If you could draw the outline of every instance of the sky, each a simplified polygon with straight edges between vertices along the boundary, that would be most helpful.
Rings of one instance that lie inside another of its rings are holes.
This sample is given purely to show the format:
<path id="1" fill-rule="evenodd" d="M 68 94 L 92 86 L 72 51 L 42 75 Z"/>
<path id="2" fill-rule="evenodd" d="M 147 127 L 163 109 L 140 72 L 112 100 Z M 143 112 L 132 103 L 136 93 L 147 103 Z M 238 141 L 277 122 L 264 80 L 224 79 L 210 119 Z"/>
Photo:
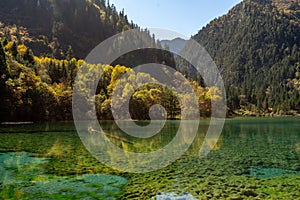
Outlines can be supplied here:
<path id="1" fill-rule="evenodd" d="M 185 0 L 144 0 L 110 0 L 110 4 L 114 4 L 118 11 L 124 10 L 128 17 L 129 21 L 132 21 L 142 28 L 147 28 L 154 33 L 158 39 L 172 39 L 179 36 L 181 37 L 186 36 L 186 38 L 190 38 L 190 36 L 194 35 L 204 26 L 214 19 L 227 13 L 234 5 L 238 4 L 242 0 Z M 163 31 L 157 31 L 157 29 L 150 29 L 153 28 L 157 28 L 170 30 L 182 35 L 167 33 Z"/>

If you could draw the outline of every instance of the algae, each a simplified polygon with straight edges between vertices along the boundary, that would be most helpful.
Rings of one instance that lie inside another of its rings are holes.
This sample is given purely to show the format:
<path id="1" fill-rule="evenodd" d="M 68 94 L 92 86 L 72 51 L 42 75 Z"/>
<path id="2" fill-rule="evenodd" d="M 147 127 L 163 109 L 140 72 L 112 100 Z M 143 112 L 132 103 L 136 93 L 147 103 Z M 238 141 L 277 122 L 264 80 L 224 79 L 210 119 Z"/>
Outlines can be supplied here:
<path id="1" fill-rule="evenodd" d="M 6 199 L 95 199 L 116 198 L 121 199 L 150 199 L 160 193 L 181 195 L 188 193 L 197 199 L 297 199 L 300 195 L 299 187 L 300 183 L 300 149 L 299 118 L 279 118 L 274 119 L 235 119 L 227 120 L 221 137 L 208 156 L 202 159 L 198 158 L 200 148 L 208 126 L 206 121 L 201 123 L 197 137 L 188 152 L 169 166 L 154 172 L 142 174 L 127 174 L 108 167 L 98 161 L 85 149 L 71 124 L 66 123 L 66 127 L 62 124 L 37 125 L 23 125 L 19 128 L 15 126 L 0 126 L 1 131 L 0 140 L 1 155 L 7 151 L 21 152 L 25 151 L 30 158 L 48 159 L 36 164 L 37 168 L 31 169 L 29 165 L 23 169 L 16 170 L 15 165 L 9 165 L 5 168 L 1 168 L 1 177 L 6 177 L 6 184 L 1 183 L 1 198 Z M 127 149 L 138 152 L 147 152 L 153 150 L 170 141 L 173 135 L 173 126 L 169 126 L 171 134 L 163 141 L 164 135 L 160 135 L 160 143 L 155 143 L 156 138 L 150 138 L 149 144 L 145 141 L 134 141 L 138 144 L 129 145 Z M 108 174 L 107 178 L 111 176 L 117 178 L 116 182 L 106 182 L 104 175 L 98 183 L 92 180 L 96 178 L 93 174 L 99 175 Z M 53 189 L 53 192 L 45 193 L 46 187 L 41 183 L 48 183 L 50 188 L 55 188 L 54 185 L 61 185 L 60 189 Z M 118 130 L 109 122 L 105 122 L 106 130 Z M 79 186 L 86 189 L 85 193 L 79 189 L 77 193 L 73 192 Z M 33 132 L 21 132 L 27 129 L 36 131 Z M 16 177 L 16 182 L 10 182 L 12 177 Z M 56 132 L 57 128 L 65 131 Z M 164 134 L 168 134 L 168 130 L 164 130 Z M 122 132 L 118 136 L 125 137 Z M 121 175 L 127 179 L 121 177 L 113 175 Z M 117 140 L 115 145 L 120 145 Z M 146 150 L 141 149 L 146 145 Z"/>
<path id="2" fill-rule="evenodd" d="M 128 182 L 125 178 L 114 175 L 106 174 L 86 174 L 78 176 L 59 176 L 43 173 L 41 169 L 41 164 L 48 162 L 49 159 L 43 158 L 37 158 L 32 154 L 24 152 L 8 152 L 0 154 L 0 168 L 1 186 L 0 197 L 4 199 L 38 199 L 42 198 L 59 199 L 115 199 L 121 194 L 121 188 Z"/>

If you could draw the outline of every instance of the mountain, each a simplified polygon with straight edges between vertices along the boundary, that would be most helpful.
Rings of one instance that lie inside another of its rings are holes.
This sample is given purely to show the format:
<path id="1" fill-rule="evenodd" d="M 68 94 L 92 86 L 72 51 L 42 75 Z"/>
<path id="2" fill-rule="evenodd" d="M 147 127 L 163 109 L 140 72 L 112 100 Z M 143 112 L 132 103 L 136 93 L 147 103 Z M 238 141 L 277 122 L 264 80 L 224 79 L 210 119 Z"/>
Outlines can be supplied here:
<path id="1" fill-rule="evenodd" d="M 115 6 L 110 4 L 104 0 L 0 0 L 0 36 L 21 44 L 24 44 L 32 50 L 34 55 L 41 56 L 48 56 L 60 59 L 69 59 L 73 57 L 81 59 L 85 58 L 91 50 L 106 39 L 118 33 L 132 29 L 137 29 L 141 34 L 128 41 L 134 41 L 135 45 L 141 43 L 148 43 L 160 45 L 150 33 L 147 29 L 141 30 L 134 22 L 129 23 L 124 11 L 118 13 Z M 141 50 L 139 51 L 130 53 L 115 61 L 112 65 L 120 64 L 132 67 L 149 62 L 167 63 L 171 66 L 175 67 L 173 56 L 166 52 L 150 50 Z M 114 52 L 113 48 L 118 49 L 124 46 L 124 40 L 120 40 L 115 44 L 107 49 L 107 52 Z"/>
<path id="2" fill-rule="evenodd" d="M 137 27 L 135 24 L 128 22 L 127 17 L 123 12 L 118 13 L 113 5 L 106 4 L 104 0 L 0 0 L 0 36 L 5 36 L 12 40 L 16 40 L 30 47 L 36 55 L 52 55 L 58 58 L 63 58 L 68 56 L 68 54 L 74 55 L 79 58 L 84 58 L 94 47 L 107 38 L 119 32 Z"/>
<path id="3" fill-rule="evenodd" d="M 137 46 L 144 45 L 158 46 L 162 45 L 151 36 L 149 31 L 140 29 L 137 25 L 128 22 L 127 17 L 123 12 L 117 13 L 116 8 L 103 0 L 0 0 L 0 121 L 37 121 L 72 120 L 72 95 L 74 83 L 78 70 L 85 69 L 86 74 L 82 78 L 88 82 L 97 80 L 100 71 L 104 70 L 104 74 L 99 83 L 96 94 L 99 98 L 97 100 L 99 119 L 111 119 L 111 93 L 117 79 L 133 67 L 147 63 L 159 63 L 175 67 L 173 55 L 166 51 L 148 48 L 140 49 Z M 111 63 L 99 63 L 99 65 L 85 64 L 83 60 L 92 49 L 107 38 L 119 33 L 133 28 L 137 29 L 133 33 L 120 37 L 109 45 L 105 45 L 105 49 L 102 53 L 102 57 L 106 58 L 119 51 L 126 49 L 129 41 L 131 48 L 136 50 L 122 55 Z M 153 91 L 151 87 L 146 87 L 135 101 L 136 114 L 132 112 L 134 118 L 149 119 L 147 106 L 154 102 L 149 96 Z M 169 102 L 175 102 L 171 94 L 167 93 L 162 99 L 168 99 L 170 108 L 176 107 Z M 151 80 L 150 76 L 138 74 L 139 79 Z M 127 89 L 133 89 L 132 84 L 126 83 Z M 157 89 L 161 95 L 164 88 Z"/>
<path id="4" fill-rule="evenodd" d="M 168 50 L 175 52 L 173 51 L 179 52 L 183 49 L 186 44 L 187 41 L 181 38 L 176 38 L 172 40 L 161 40 L 160 42 L 164 48 L 164 46 L 166 46 L 170 49 Z"/>
<path id="5" fill-rule="evenodd" d="M 235 111 L 241 114 L 260 115 L 280 115 L 300 113 L 300 4 L 300 0 L 291 1 L 287 0 L 245 0 L 229 11 L 229 13 L 221 17 L 214 20 L 196 34 L 193 38 L 206 48 L 220 69 L 226 86 L 228 105 L 231 111 Z"/>

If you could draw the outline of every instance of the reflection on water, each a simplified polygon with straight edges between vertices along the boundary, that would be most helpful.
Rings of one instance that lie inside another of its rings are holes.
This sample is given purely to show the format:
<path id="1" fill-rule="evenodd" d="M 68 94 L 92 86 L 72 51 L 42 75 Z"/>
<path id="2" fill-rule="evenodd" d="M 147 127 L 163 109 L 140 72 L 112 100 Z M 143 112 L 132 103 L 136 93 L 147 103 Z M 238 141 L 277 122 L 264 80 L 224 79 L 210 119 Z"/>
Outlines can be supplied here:
<path id="1" fill-rule="evenodd" d="M 119 129 L 115 122 L 109 121 L 101 121 L 100 123 L 107 139 L 118 147 L 132 153 L 146 153 L 158 151 L 171 143 L 175 137 L 180 145 L 185 148 L 189 143 L 193 143 L 183 157 L 197 158 L 202 145 L 206 144 L 211 150 L 229 154 L 233 153 L 237 155 L 246 162 L 256 164 L 271 163 L 277 165 L 295 169 L 297 165 L 293 166 L 287 164 L 300 158 L 300 139 L 299 133 L 300 127 L 299 118 L 292 118 L 254 119 L 241 119 L 227 120 L 222 133 L 221 137 L 210 136 L 204 141 L 209 125 L 209 120 L 201 120 L 197 134 L 193 136 L 194 129 L 192 125 L 193 121 L 183 123 L 180 128 L 180 121 L 168 121 L 160 132 L 154 136 L 149 138 L 138 138 L 128 135 Z M 72 153 L 74 146 L 79 146 L 81 142 L 76 134 L 76 130 L 73 123 L 44 123 L 42 124 L 4 125 L 0 125 L 0 134 L 4 140 L 1 140 L 2 146 L 8 146 L 12 150 L 25 150 L 44 151 L 43 156 L 54 157 L 63 157 Z M 99 147 L 99 140 L 103 141 L 103 137 L 97 137 L 102 134 L 95 129 L 94 134 L 90 134 L 90 130 L 86 130 L 89 145 L 98 149 L 97 153 L 101 153 L 102 146 Z M 118 160 L 115 152 L 107 148 L 102 149 L 113 156 Z M 143 126 L 147 125 L 148 121 L 139 121 L 138 125 Z M 3 133 L 10 133 L 11 141 L 4 139 L 8 137 Z M 174 153 L 180 146 L 173 144 Z M 273 162 L 265 162 L 272 158 Z M 119 157 L 126 156 L 120 153 Z M 177 134 L 179 132 L 183 134 Z"/>
<path id="2" fill-rule="evenodd" d="M 299 132 L 300 128 L 299 118 L 276 118 L 272 119 L 253 119 L 229 120 L 224 128 L 223 135 L 223 146 L 224 150 L 231 150 L 235 151 L 241 155 L 241 159 L 243 159 L 254 164 L 264 165 L 266 167 L 279 167 L 285 169 L 300 170 L 300 161 L 299 163 L 300 154 L 299 150 L 300 136 Z"/>
<path id="3" fill-rule="evenodd" d="M 161 170 L 149 174 L 134 176 L 127 185 L 123 195 L 123 199 L 133 194 L 138 194 L 143 197 L 148 198 L 142 191 L 145 190 L 154 197 L 156 192 L 167 192 L 181 193 L 188 192 L 198 199 L 243 199 L 247 198 L 294 199 L 300 196 L 299 190 L 297 189 L 300 184 L 299 171 L 300 173 L 300 156 L 299 152 L 300 132 L 300 118 L 275 118 L 273 119 L 233 119 L 227 120 L 223 132 L 216 145 L 214 145 L 216 138 L 211 137 L 206 142 L 212 149 L 207 157 L 199 159 L 198 154 L 208 127 L 208 121 L 202 121 L 196 138 L 192 145 L 182 158 L 178 160 L 173 164 Z M 269 177 L 273 178 L 264 180 L 253 178 L 252 175 L 260 178 Z"/>
<path id="4" fill-rule="evenodd" d="M 138 138 L 128 135 L 121 131 L 115 123 L 108 121 L 102 121 L 101 126 L 104 131 L 106 140 L 121 149 L 126 150 L 125 153 L 99 145 L 99 139 L 103 142 L 98 129 L 92 125 L 92 129 L 83 128 L 87 137 L 87 144 L 101 156 L 105 153 L 109 162 L 128 168 L 135 168 L 137 164 L 143 165 L 154 164 L 157 160 L 146 159 L 141 161 L 138 157 L 132 160 L 131 153 L 146 153 L 158 151 L 167 145 L 171 145 L 172 151 L 167 152 L 171 157 L 179 151 L 189 146 L 188 150 L 179 158 L 169 165 L 164 165 L 162 169 L 148 173 L 138 174 L 127 174 L 130 178 L 128 183 L 123 190 L 122 199 L 129 199 L 134 196 L 138 199 L 149 199 L 159 193 L 174 193 L 179 195 L 186 192 L 199 199 L 212 198 L 219 199 L 242 198 L 253 198 L 294 199 L 300 196 L 300 192 L 297 189 L 300 184 L 299 172 L 300 168 L 300 118 L 257 118 L 252 119 L 228 119 L 220 137 L 209 137 L 204 141 L 209 125 L 209 120 L 201 120 L 196 137 L 191 134 L 194 130 L 191 121 L 180 128 L 180 121 L 167 121 L 163 129 L 155 136 L 148 138 Z M 51 158 L 48 163 L 42 166 L 47 172 L 57 174 L 106 173 L 121 173 L 111 169 L 97 161 L 85 148 L 78 136 L 72 123 L 50 123 L 46 124 L 10 125 L 0 125 L 0 147 L 10 151 L 25 151 Z M 204 158 L 199 159 L 199 152 L 203 144 L 207 145 L 212 151 Z M 6 182 L 10 180 L 11 175 L 8 173 L 2 176 Z M 181 145 L 176 145 L 171 143 L 176 136 Z M 149 122 L 139 122 L 139 125 L 145 125 Z M 177 136 L 178 130 L 183 134 Z M 260 178 L 252 178 L 253 175 Z"/>
<path id="5" fill-rule="evenodd" d="M 98 125 L 98 123 L 76 122 L 78 127 L 84 131 L 79 131 L 79 135 L 85 146 L 88 150 L 102 162 L 113 168 L 115 168 L 121 171 L 132 172 L 137 173 L 156 170 L 167 166 L 179 158 L 180 158 L 183 153 L 186 152 L 196 137 L 199 123 L 198 121 L 168 121 L 160 132 L 153 137 L 147 138 L 142 137 L 140 138 L 129 136 L 122 132 L 117 125 L 111 122 L 102 124 L 102 130 Z M 155 126 L 161 126 L 161 121 L 155 121 L 151 124 Z M 143 135 L 144 131 L 138 134 Z M 121 122 L 126 125 L 126 121 Z M 139 122 L 140 126 L 143 122 Z"/>
<path id="6" fill-rule="evenodd" d="M 128 149 L 128 151 L 139 153 L 145 153 L 158 150 L 160 149 L 169 143 L 175 136 L 180 124 L 175 121 L 168 121 L 160 132 L 154 136 L 150 138 L 139 138 L 128 135 L 119 129 L 117 125 L 115 123 L 106 121 L 107 122 L 101 122 L 102 127 L 105 134 L 113 143 L 120 147 L 124 144 Z M 138 126 L 143 126 L 148 124 L 148 122 L 146 121 L 142 121 L 138 122 Z M 139 133 L 143 135 L 143 132 Z M 124 142 L 121 141 L 126 141 Z"/>

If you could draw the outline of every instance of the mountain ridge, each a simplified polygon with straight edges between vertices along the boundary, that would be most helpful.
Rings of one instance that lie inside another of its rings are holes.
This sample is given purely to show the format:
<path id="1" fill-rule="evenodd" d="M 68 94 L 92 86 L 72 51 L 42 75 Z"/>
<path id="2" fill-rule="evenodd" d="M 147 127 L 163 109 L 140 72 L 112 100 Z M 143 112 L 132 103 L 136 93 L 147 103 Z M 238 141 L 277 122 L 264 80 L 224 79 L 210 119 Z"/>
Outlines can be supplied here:
<path id="1" fill-rule="evenodd" d="M 219 68 L 224 78 L 230 112 L 248 115 L 288 115 L 300 112 L 300 11 L 299 0 L 290 2 L 282 0 L 245 0 L 232 8 L 227 14 L 215 19 L 202 29 L 192 38 L 200 43 L 209 53 Z M 15 55 L 19 47 L 24 49 L 22 43 L 26 45 L 25 57 L 32 59 L 33 55 L 44 57 L 48 56 L 70 60 L 71 57 L 84 58 L 91 49 L 107 38 L 119 32 L 133 28 L 137 28 L 148 36 L 147 41 L 159 45 L 147 30 L 140 30 L 137 25 L 128 22 L 127 16 L 122 12 L 118 13 L 113 5 L 106 4 L 104 0 L 47 0 L 43 1 L 37 0 L 1 0 L 0 5 L 0 36 L 9 39 L 4 42 L 3 48 L 11 49 L 11 53 Z M 147 51 L 137 51 L 132 54 L 122 56 L 111 65 L 119 64 L 131 67 L 146 63 L 161 63 L 174 67 L 174 58 L 167 52 L 156 52 L 151 49 Z M 175 66 L 189 77 L 198 78 L 200 85 L 205 86 L 199 77 L 196 70 L 189 70 L 184 66 L 188 65 L 183 62 L 182 66 Z M 184 45 L 184 41 L 178 38 L 172 41 L 161 41 L 172 48 L 180 48 Z M 61 67 L 51 66 L 46 70 L 54 71 L 55 76 L 52 80 L 60 80 L 60 76 L 55 77 L 59 72 L 60 68 L 64 69 L 64 62 Z M 37 75 L 43 75 L 38 72 L 39 66 L 32 62 L 31 64 Z M 138 42 L 138 36 L 129 41 Z M 169 44 L 178 43 L 173 47 Z M 17 44 L 10 43 L 15 40 Z M 28 50 L 33 49 L 33 53 Z"/>
<path id="2" fill-rule="evenodd" d="M 62 0 L 46 0 L 42 1 L 38 0 L 1 0 L 0 5 L 1 35 L 10 37 L 11 35 L 19 39 L 32 49 L 36 55 L 47 54 L 51 54 L 58 58 L 65 57 L 71 45 L 74 55 L 80 58 L 84 58 L 94 47 L 107 38 L 119 32 L 137 27 L 134 23 L 129 23 L 126 15 L 122 12 L 118 13 L 113 5 L 106 4 L 104 0 Z M 25 39 L 23 33 L 27 33 Z M 12 26 L 14 30 L 10 30 Z"/>
<path id="3" fill-rule="evenodd" d="M 292 112 L 300 112 L 300 100 L 299 95 L 300 91 L 298 74 L 300 69 L 300 28 L 299 24 L 300 18 L 300 8 L 298 3 L 292 2 L 286 6 L 287 10 L 283 11 L 283 7 L 278 8 L 275 4 L 282 1 L 245 0 L 231 9 L 227 14 L 214 20 L 192 37 L 201 44 L 210 54 L 216 63 L 222 73 L 225 82 L 229 106 L 232 111 L 242 110 L 254 115 L 267 114 L 289 114 Z"/>
<path id="4" fill-rule="evenodd" d="M 186 44 L 187 40 L 183 39 L 179 37 L 175 38 L 171 40 L 161 40 L 160 43 L 161 43 L 163 47 L 167 47 L 170 51 L 175 52 L 179 52 L 183 49 Z"/>

